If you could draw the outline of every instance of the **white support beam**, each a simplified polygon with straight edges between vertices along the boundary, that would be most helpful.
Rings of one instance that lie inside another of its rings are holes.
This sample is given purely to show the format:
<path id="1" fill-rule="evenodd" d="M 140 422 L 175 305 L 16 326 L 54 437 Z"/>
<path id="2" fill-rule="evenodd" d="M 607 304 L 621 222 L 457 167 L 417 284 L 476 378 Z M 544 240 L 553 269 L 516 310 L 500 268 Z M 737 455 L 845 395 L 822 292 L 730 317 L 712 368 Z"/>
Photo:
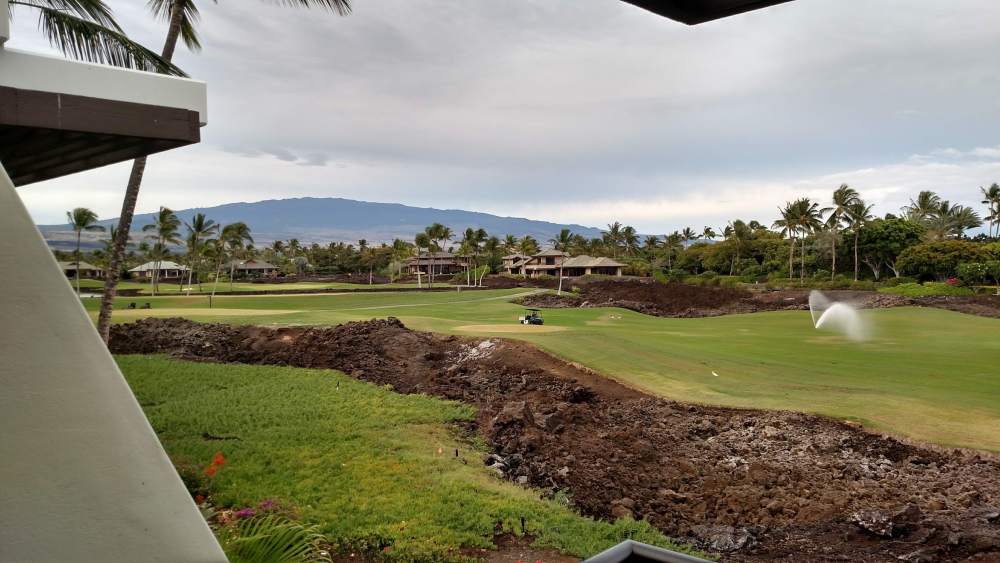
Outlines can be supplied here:
<path id="1" fill-rule="evenodd" d="M 20 200 L 6 172 L 0 164 L 0 269 L 5 275 L 0 303 L 0 487 L 0 560 L 26 563 L 120 561 L 138 562 L 221 563 L 227 559 L 170 462 L 126 382 Z"/>

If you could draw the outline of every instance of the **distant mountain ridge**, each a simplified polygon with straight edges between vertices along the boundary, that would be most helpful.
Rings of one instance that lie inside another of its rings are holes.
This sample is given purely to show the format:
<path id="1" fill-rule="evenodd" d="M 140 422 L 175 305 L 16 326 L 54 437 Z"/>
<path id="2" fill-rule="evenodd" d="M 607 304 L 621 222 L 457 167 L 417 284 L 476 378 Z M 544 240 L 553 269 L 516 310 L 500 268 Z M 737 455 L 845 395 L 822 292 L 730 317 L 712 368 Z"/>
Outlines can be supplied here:
<path id="1" fill-rule="evenodd" d="M 530 235 L 543 244 L 564 228 L 587 237 L 601 236 L 601 229 L 574 224 L 562 224 L 516 217 L 506 217 L 464 210 L 415 207 L 401 204 L 369 202 L 339 198 L 321 198 L 305 197 L 224 204 L 220 206 L 174 210 L 182 221 L 188 221 L 199 212 L 221 224 L 243 221 L 250 226 L 255 242 L 259 246 L 278 240 L 299 239 L 303 244 L 337 242 L 355 242 L 362 238 L 373 244 L 390 241 L 395 238 L 411 241 L 416 233 L 433 223 L 438 222 L 452 228 L 458 238 L 467 227 L 482 228 L 498 238 L 510 234 L 520 237 Z M 68 225 L 38 225 L 51 246 L 66 250 L 74 239 Z M 152 223 L 155 213 L 135 214 L 132 227 L 134 233 L 141 231 L 142 227 Z M 97 245 L 97 236 L 89 236 L 85 246 L 91 248 Z M 110 226 L 118 219 L 102 220 L 101 225 Z"/>

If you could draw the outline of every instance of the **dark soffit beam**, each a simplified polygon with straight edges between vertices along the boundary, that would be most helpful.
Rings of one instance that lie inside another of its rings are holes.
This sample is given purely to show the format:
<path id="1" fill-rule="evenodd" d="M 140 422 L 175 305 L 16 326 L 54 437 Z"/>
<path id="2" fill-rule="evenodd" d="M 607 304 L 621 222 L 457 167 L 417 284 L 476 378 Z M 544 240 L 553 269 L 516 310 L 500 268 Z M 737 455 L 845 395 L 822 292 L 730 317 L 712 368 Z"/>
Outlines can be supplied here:
<path id="1" fill-rule="evenodd" d="M 632 4 L 657 14 L 689 25 L 694 25 L 791 1 L 792 0 L 623 0 Z"/>
<path id="2" fill-rule="evenodd" d="M 192 110 L 48 92 L 0 87 L 0 160 L 16 187 L 116 163 L 199 142 L 200 138 L 199 113 Z"/>

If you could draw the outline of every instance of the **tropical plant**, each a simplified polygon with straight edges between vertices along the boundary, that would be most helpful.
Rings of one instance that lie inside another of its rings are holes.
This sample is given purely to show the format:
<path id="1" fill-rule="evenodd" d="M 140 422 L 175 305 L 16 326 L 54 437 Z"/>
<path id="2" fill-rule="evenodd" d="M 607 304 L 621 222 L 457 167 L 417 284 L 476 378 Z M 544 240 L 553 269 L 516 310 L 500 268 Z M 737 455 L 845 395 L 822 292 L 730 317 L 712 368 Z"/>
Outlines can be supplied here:
<path id="1" fill-rule="evenodd" d="M 692 241 L 697 239 L 698 235 L 693 229 L 689 227 L 685 227 L 680 233 L 685 244 Z"/>
<path id="2" fill-rule="evenodd" d="M 538 253 L 540 249 L 538 242 L 530 235 L 524 235 L 521 239 L 518 245 L 520 252 L 525 255 L 530 256 Z"/>
<path id="3" fill-rule="evenodd" d="M 570 229 L 566 228 L 562 228 L 556 237 L 549 240 L 555 250 L 566 252 L 569 252 L 570 248 L 574 241 L 574 236 Z"/>
<path id="4" fill-rule="evenodd" d="M 932 191 L 920 191 L 916 199 L 911 199 L 909 204 L 902 209 L 908 220 L 918 223 L 922 223 L 939 211 L 941 201 L 940 197 Z"/>
<path id="5" fill-rule="evenodd" d="M 87 208 L 82 207 L 78 207 L 66 212 L 69 224 L 76 236 L 76 243 L 74 255 L 74 259 L 76 268 L 75 274 L 76 286 L 76 291 L 79 296 L 80 293 L 80 285 L 81 239 L 83 231 L 105 231 L 105 227 L 97 224 L 98 218 L 95 212 Z"/>
<path id="6" fill-rule="evenodd" d="M 142 228 L 142 232 L 151 232 L 152 234 L 146 236 L 162 246 L 171 245 L 179 245 L 181 242 L 178 235 L 181 222 L 176 215 L 171 209 L 161 206 L 157 214 L 154 216 L 153 223 L 146 225 Z M 159 273 L 162 262 L 162 257 L 155 261 L 152 279 L 152 295 L 155 296 L 159 286 Z"/>
<path id="7" fill-rule="evenodd" d="M 786 202 L 785 206 L 779 209 L 780 218 L 775 221 L 772 228 L 778 229 L 780 233 L 788 238 L 790 242 L 789 249 L 789 254 L 788 277 L 792 280 L 794 273 L 794 255 L 796 244 L 796 234 L 798 230 L 795 215 L 795 209 L 792 202 Z"/>
<path id="8" fill-rule="evenodd" d="M 218 233 L 219 229 L 219 225 L 214 221 L 208 218 L 202 213 L 197 213 L 192 218 L 190 223 L 184 223 L 188 233 L 187 240 L 190 267 L 188 281 L 188 287 L 191 286 L 195 269 L 200 268 L 205 248 L 205 243 L 210 235 Z M 201 287 L 201 276 L 199 276 L 199 292 Z"/>
<path id="9" fill-rule="evenodd" d="M 504 253 L 511 254 L 518 251 L 519 247 L 519 241 L 514 235 L 506 234 L 502 242 L 502 246 Z"/>
<path id="10" fill-rule="evenodd" d="M 625 226 L 621 232 L 621 241 L 624 251 L 627 256 L 633 256 L 639 251 L 639 237 L 635 228 L 631 226 Z"/>
<path id="11" fill-rule="evenodd" d="M 608 229 L 604 234 L 605 243 L 612 249 L 612 254 L 614 258 L 617 258 L 619 249 L 621 246 L 623 239 L 623 227 L 621 223 L 616 221 L 608 225 Z"/>
<path id="12" fill-rule="evenodd" d="M 180 69 L 161 56 L 128 38 L 103 0 L 10 0 L 10 6 L 37 10 L 39 14 L 39 28 L 50 44 L 67 56 L 75 59 L 133 69 L 182 76 L 186 76 Z"/>
<path id="13" fill-rule="evenodd" d="M 119 221 L 122 232 L 116 240 L 112 257 L 112 266 L 106 279 L 97 328 L 104 341 L 108 343 L 113 300 L 115 296 L 118 280 L 117 272 L 123 259 L 138 197 L 146 165 L 146 156 L 134 160 L 130 175 L 128 180 Z M 168 25 L 166 38 L 160 59 L 165 63 L 171 63 L 179 38 L 192 51 L 198 51 L 201 47 L 196 25 L 200 16 L 195 0 L 149 0 L 147 5 L 154 15 L 167 21 Z M 279 3 L 290 7 L 310 7 L 317 6 L 327 9 L 345 16 L 351 9 L 349 0 L 280 0 Z M 38 0 L 62 5 L 69 4 L 97 4 L 101 0 Z M 18 2 L 35 2 L 35 0 L 14 0 Z"/>
<path id="14" fill-rule="evenodd" d="M 989 229 L 988 233 L 990 237 L 1000 237 L 1000 184 L 994 183 L 989 188 L 979 187 L 983 197 L 982 203 L 988 206 L 989 215 L 985 218 L 989 225 Z"/>
<path id="15" fill-rule="evenodd" d="M 836 276 L 837 265 L 836 260 L 837 256 L 836 247 L 839 230 L 848 219 L 849 209 L 861 201 L 858 192 L 845 183 L 840 185 L 833 193 L 832 199 L 833 207 L 821 210 L 821 213 L 828 212 L 830 213 L 826 221 L 826 226 L 832 233 L 831 240 L 831 280 Z M 857 280 L 858 260 L 855 256 L 855 280 Z"/>
<path id="16" fill-rule="evenodd" d="M 845 217 L 847 223 L 853 231 L 854 235 L 854 281 L 858 281 L 859 277 L 859 237 L 861 232 L 864 228 L 873 218 L 872 212 L 873 206 L 865 204 L 859 197 L 847 207 Z"/>
<path id="17" fill-rule="evenodd" d="M 801 239 L 800 260 L 800 281 L 804 281 L 805 263 L 805 243 L 807 235 L 816 232 L 822 228 L 822 211 L 817 203 L 813 202 L 808 198 L 801 198 L 793 202 L 793 215 L 797 228 L 802 235 Z"/>
<path id="18" fill-rule="evenodd" d="M 296 563 L 306 561 L 328 561 L 329 557 L 324 552 L 321 546 L 328 541 L 319 531 L 318 526 L 307 526 L 276 515 L 240 519 L 222 531 L 223 546 L 231 561 L 235 563 Z"/>
<path id="19" fill-rule="evenodd" d="M 212 297 L 214 298 L 217 289 L 222 263 L 226 258 L 230 258 L 230 272 L 229 276 L 230 290 L 233 291 L 233 280 L 235 273 L 236 262 L 242 252 L 245 256 L 249 255 L 249 250 L 253 241 L 250 228 L 243 222 L 235 222 L 222 227 L 214 253 L 216 257 L 216 276 L 213 284 Z"/>
<path id="20" fill-rule="evenodd" d="M 718 235 L 713 228 L 709 226 L 705 226 L 702 232 L 701 237 L 708 240 L 714 240 Z"/>

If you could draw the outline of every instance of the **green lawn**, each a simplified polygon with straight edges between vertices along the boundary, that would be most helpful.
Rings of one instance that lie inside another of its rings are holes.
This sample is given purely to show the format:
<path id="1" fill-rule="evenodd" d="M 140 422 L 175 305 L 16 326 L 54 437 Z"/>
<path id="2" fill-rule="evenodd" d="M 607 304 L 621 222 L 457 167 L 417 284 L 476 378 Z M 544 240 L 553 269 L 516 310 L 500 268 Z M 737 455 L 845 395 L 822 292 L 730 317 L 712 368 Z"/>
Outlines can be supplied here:
<path id="1" fill-rule="evenodd" d="M 234 282 L 232 286 L 227 282 L 220 282 L 216 291 L 223 292 L 233 291 L 240 292 L 281 290 L 300 290 L 304 289 L 315 290 L 323 289 L 336 290 L 351 290 L 377 288 L 388 289 L 417 288 L 417 283 L 395 283 L 376 285 L 370 285 L 365 283 L 323 282 L 267 283 Z M 123 289 L 140 289 L 143 295 L 149 294 L 151 290 L 151 284 L 128 281 L 120 281 L 118 288 Z M 159 289 L 159 294 L 185 294 L 183 288 L 177 284 L 170 284 L 162 283 Z M 80 280 L 80 286 L 82 290 L 103 290 L 104 280 L 88 280 Z M 212 283 L 205 283 L 200 286 L 202 292 L 209 294 L 212 290 Z M 198 284 L 193 284 L 193 291 L 198 292 Z M 75 280 L 70 279 L 70 283 L 75 287 Z M 184 288 L 188 287 L 185 283 Z"/>
<path id="2" fill-rule="evenodd" d="M 457 435 L 448 423 L 473 417 L 471 407 L 420 395 L 406 396 L 329 371 L 265 366 L 225 365 L 184 362 L 157 356 L 119 356 L 117 360 L 171 458 L 180 466 L 207 467 L 215 452 L 222 451 L 227 463 L 212 480 L 212 499 L 217 506 L 251 507 L 269 499 L 298 506 L 303 522 L 320 524 L 323 532 L 348 549 L 391 544 L 390 555 L 403 560 L 447 561 L 458 547 L 491 547 L 496 525 L 519 534 L 522 516 L 538 547 L 549 547 L 584 558 L 629 537 L 673 548 L 665 537 L 642 522 L 597 522 L 577 515 L 560 502 L 539 499 L 537 493 L 497 479 L 481 462 L 486 451 Z M 239 439 L 206 441 L 202 433 Z"/>
<path id="3" fill-rule="evenodd" d="M 929 308 L 903 308 L 863 311 L 875 328 L 872 340 L 860 344 L 813 329 L 807 312 L 789 311 L 699 319 L 661 319 L 619 309 L 561 309 L 545 311 L 546 327 L 522 327 L 515 322 L 521 308 L 507 301 L 525 289 L 468 292 L 351 294 L 306 296 L 217 297 L 211 311 L 203 297 L 170 297 L 151 299 L 153 311 L 120 311 L 116 315 L 119 322 L 150 314 L 187 316 L 197 320 L 275 325 L 330 324 L 375 317 L 396 316 L 415 329 L 480 336 L 494 335 L 520 338 L 624 382 L 678 400 L 736 406 L 805 411 L 858 421 L 882 430 L 940 444 L 1000 451 L 1000 321 Z M 96 300 L 84 300 L 89 309 L 96 310 Z"/>

